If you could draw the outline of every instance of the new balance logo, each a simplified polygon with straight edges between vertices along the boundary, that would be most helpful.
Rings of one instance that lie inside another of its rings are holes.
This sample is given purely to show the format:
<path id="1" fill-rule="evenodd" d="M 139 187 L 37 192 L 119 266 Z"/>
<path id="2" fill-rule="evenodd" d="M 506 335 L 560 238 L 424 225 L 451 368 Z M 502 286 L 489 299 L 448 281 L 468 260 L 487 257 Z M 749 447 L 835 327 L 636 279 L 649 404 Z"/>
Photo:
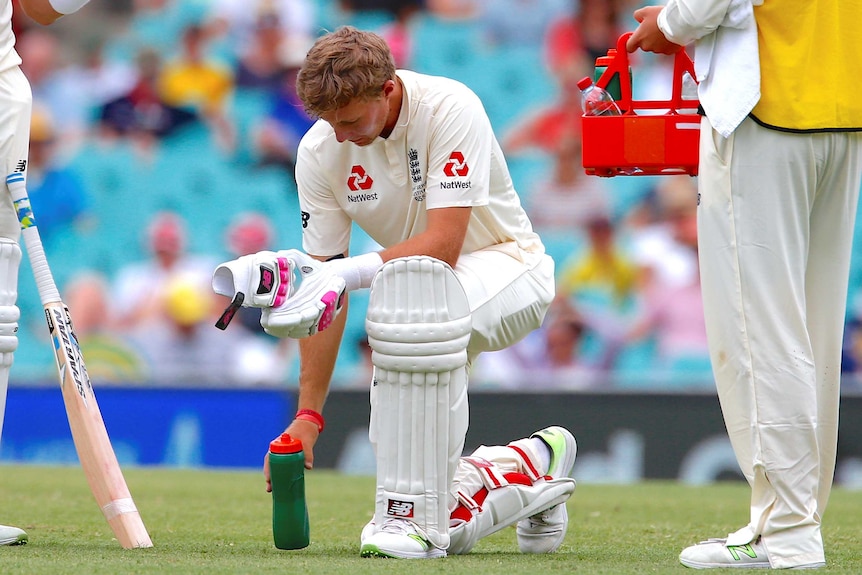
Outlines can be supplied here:
<path id="1" fill-rule="evenodd" d="M 14 172 L 18 172 L 22 173 L 27 170 L 26 169 L 27 165 L 27 160 L 19 160 L 16 165 Z"/>
<path id="2" fill-rule="evenodd" d="M 751 544 L 745 544 L 747 545 L 731 546 L 727 546 L 728 550 L 735 561 L 741 561 L 740 552 L 750 558 L 755 559 L 757 558 L 757 555 Z"/>
<path id="3" fill-rule="evenodd" d="M 275 282 L 275 274 L 273 270 L 261 265 L 260 268 L 260 281 L 256 293 L 259 294 L 263 294 L 272 292 Z"/>
<path id="4" fill-rule="evenodd" d="M 389 499 L 387 507 L 387 514 L 393 516 L 400 518 L 412 518 L 414 515 L 414 502 L 393 500 Z"/>

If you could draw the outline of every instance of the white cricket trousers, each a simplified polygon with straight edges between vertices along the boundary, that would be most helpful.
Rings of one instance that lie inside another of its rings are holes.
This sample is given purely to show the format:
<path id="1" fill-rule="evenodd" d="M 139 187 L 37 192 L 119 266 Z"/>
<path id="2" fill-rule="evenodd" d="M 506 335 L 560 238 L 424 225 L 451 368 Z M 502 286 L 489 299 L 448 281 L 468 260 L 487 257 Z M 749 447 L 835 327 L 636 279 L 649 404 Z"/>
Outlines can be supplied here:
<path id="1" fill-rule="evenodd" d="M 454 272 L 466 293 L 472 316 L 472 331 L 468 349 L 468 366 L 481 352 L 499 350 L 510 346 L 541 326 L 548 308 L 555 295 L 554 264 L 551 256 L 522 253 L 523 261 L 496 247 L 492 247 L 459 256 Z M 505 244 L 506 248 L 517 250 L 513 244 Z"/>
<path id="2" fill-rule="evenodd" d="M 766 129 L 747 118 L 729 139 L 722 138 L 705 119 L 702 124 L 699 180 L 699 254 L 707 334 L 720 403 L 730 439 L 741 469 L 752 488 L 750 524 L 730 536 L 728 544 L 742 544 L 761 536 L 774 569 L 825 561 L 820 526 L 832 485 L 836 456 L 839 410 L 840 367 L 851 250 L 862 169 L 862 132 L 795 134 Z"/>

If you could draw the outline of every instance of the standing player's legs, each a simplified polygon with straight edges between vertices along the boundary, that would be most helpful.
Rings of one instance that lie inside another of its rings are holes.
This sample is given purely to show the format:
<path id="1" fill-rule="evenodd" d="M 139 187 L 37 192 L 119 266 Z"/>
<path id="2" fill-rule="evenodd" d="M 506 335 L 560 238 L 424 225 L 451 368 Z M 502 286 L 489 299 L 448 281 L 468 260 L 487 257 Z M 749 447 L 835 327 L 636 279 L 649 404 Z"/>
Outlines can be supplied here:
<path id="1" fill-rule="evenodd" d="M 729 537 L 726 545 L 744 545 L 761 539 L 773 568 L 823 564 L 824 558 L 820 521 L 834 465 L 842 330 L 858 179 L 854 190 L 844 185 L 827 189 L 821 186 L 827 175 L 817 157 L 830 157 L 825 148 L 832 135 L 796 135 L 765 129 L 748 119 L 729 140 L 713 137 L 705 122 L 701 142 L 699 249 L 706 320 L 717 387 L 728 433 L 740 466 L 752 488 L 750 524 Z"/>
<path id="2" fill-rule="evenodd" d="M 19 311 L 16 305 L 18 271 L 21 255 L 18 239 L 20 235 L 20 225 L 9 193 L 3 185 L 3 191 L 0 195 L 0 439 L 2 432 L 9 374 L 17 344 L 17 326 Z M 0 156 L 4 170 L 3 177 L 15 171 L 25 172 L 29 140 L 29 133 L 31 114 L 31 92 L 27 80 L 10 55 L 5 62 L 0 62 L 0 138 Z M 26 542 L 27 536 L 22 530 L 11 527 L 0 526 L 0 545 L 16 544 Z"/>
<path id="3" fill-rule="evenodd" d="M 817 200 L 811 215 L 811 246 L 806 281 L 808 292 L 808 323 L 817 370 L 818 445 L 821 463 L 816 512 L 822 517 L 829 499 L 834 476 L 838 438 L 841 354 L 843 339 L 852 245 L 860 186 L 862 182 L 862 132 L 833 133 L 816 136 L 822 158 L 830 155 L 830 161 L 818 178 Z M 828 365 L 831 369 L 818 369 Z"/>

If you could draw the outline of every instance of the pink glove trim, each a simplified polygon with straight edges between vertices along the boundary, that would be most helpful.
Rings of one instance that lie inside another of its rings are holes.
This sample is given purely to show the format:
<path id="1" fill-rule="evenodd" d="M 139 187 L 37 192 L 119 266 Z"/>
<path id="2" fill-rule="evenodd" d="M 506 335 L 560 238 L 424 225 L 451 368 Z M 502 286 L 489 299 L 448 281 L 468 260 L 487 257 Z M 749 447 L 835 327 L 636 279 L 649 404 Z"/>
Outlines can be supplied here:
<path id="1" fill-rule="evenodd" d="M 336 313 L 339 294 L 334 291 L 330 291 L 321 296 L 321 302 L 325 304 L 325 308 L 318 323 L 318 331 L 321 331 L 327 328 L 331 324 L 335 317 Z"/>
<path id="2" fill-rule="evenodd" d="M 276 261 L 277 262 L 279 278 L 279 288 L 273 302 L 273 307 L 279 307 L 284 303 L 287 297 L 290 286 L 290 266 L 287 258 L 283 257 L 278 257 Z"/>

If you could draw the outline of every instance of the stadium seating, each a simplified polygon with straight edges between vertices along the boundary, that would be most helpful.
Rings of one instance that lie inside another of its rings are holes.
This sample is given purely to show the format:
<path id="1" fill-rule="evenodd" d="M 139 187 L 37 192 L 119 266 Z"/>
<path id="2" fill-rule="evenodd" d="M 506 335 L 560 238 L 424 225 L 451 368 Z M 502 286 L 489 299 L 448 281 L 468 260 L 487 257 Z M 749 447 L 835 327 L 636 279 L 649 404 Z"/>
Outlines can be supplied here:
<path id="1" fill-rule="evenodd" d="M 86 269 L 95 269 L 111 277 L 126 262 L 146 257 L 142 236 L 152 215 L 160 210 L 176 210 L 191 223 L 190 251 L 226 257 L 224 234 L 229 221 L 240 211 L 255 210 L 269 214 L 276 223 L 277 247 L 301 247 L 301 240 L 295 182 L 283 168 L 258 168 L 248 138 L 251 130 L 268 105 L 266 93 L 241 88 L 235 92 L 230 112 L 236 125 L 240 147 L 234 155 L 220 150 L 203 125 L 190 126 L 169 137 L 148 156 L 127 143 L 88 142 L 73 160 L 90 196 L 96 224 L 90 229 L 73 229 L 45 244 L 60 290 L 72 276 Z M 545 68 L 540 46 L 492 47 L 483 43 L 480 23 L 474 19 L 448 20 L 423 11 L 410 23 L 413 45 L 411 68 L 423 73 L 444 75 L 466 83 L 481 97 L 499 137 L 514 121 L 536 107 L 556 100 L 557 86 Z M 128 35 L 117 37 L 105 49 L 106 56 L 131 60 L 141 41 L 171 52 L 183 26 L 199 17 L 204 1 L 178 1 L 170 12 L 142 17 L 130 24 Z M 27 261 L 22 264 L 19 305 L 22 309 L 21 344 L 16 359 L 16 373 L 51 373 L 50 355 L 39 346 L 42 314 Z M 345 11 L 338 0 L 312 0 L 321 32 L 345 23 L 376 31 L 394 21 L 390 14 L 372 11 Z M 656 178 L 610 178 L 612 217 L 618 221 L 649 192 Z M 552 160 L 537 155 L 507 158 L 516 189 L 526 199 L 534 181 L 548 171 Z M 648 344 L 627 350 L 617 359 L 623 385 L 634 387 L 646 384 L 638 376 L 653 360 L 653 350 Z M 583 246 L 584 239 L 573 230 L 539 230 L 547 249 L 559 265 Z M 368 302 L 360 294 L 354 298 L 339 373 L 348 372 L 359 359 L 352 343 L 364 331 L 363 306 Z M 862 284 L 862 233 L 856 233 L 851 271 L 851 302 Z M 351 249 L 360 252 L 368 240 L 358 231 Z M 704 365 L 679 365 L 678 371 L 703 371 Z"/>

